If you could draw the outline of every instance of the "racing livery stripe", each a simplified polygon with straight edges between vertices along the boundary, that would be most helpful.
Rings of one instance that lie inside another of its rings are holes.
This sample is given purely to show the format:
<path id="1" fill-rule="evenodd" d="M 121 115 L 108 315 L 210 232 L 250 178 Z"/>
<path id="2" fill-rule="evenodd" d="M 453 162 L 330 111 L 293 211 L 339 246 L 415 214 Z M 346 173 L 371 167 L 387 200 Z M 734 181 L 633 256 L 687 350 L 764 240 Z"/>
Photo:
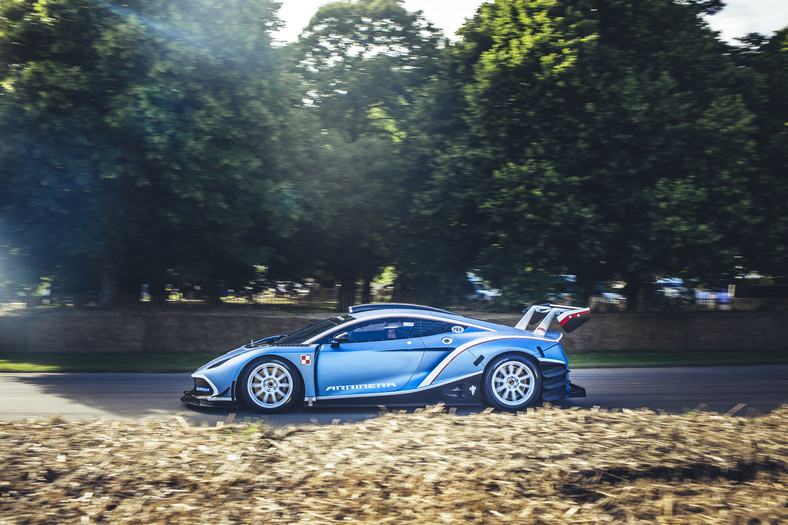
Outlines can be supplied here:
<path id="1" fill-rule="evenodd" d="M 562 327 L 569 321 L 575 318 L 577 318 L 583 315 L 590 314 L 590 309 L 586 308 L 581 310 L 566 312 L 558 316 L 558 321 Z"/>
<path id="2" fill-rule="evenodd" d="M 464 344 L 458 347 L 439 363 L 427 377 L 421 382 L 417 388 L 421 388 L 432 384 L 435 380 L 443 371 L 455 358 L 466 350 L 475 346 L 489 342 L 510 339 L 521 339 L 547 341 L 554 343 L 558 341 L 543 338 L 526 336 L 499 335 L 476 340 Z"/>

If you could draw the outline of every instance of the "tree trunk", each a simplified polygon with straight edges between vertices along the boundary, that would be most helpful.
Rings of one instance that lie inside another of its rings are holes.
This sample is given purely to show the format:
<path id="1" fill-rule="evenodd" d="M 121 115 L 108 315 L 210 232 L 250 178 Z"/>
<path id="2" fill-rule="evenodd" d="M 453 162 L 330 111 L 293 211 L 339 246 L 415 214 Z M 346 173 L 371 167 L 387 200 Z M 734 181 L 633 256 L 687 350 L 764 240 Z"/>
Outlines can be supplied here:
<path id="1" fill-rule="evenodd" d="M 572 294 L 575 305 L 589 305 L 590 303 L 591 296 L 596 293 L 593 282 L 589 281 L 588 277 L 581 272 L 577 272 Z"/>
<path id="2" fill-rule="evenodd" d="M 367 304 L 372 302 L 371 286 L 371 281 L 368 279 L 366 279 L 362 288 L 362 292 L 361 303 L 363 304 Z"/>
<path id="3" fill-rule="evenodd" d="M 340 281 L 341 287 L 339 297 L 339 306 L 338 308 L 340 312 L 346 312 L 348 308 L 356 303 L 356 282 L 355 278 L 346 277 Z"/>
<path id="4" fill-rule="evenodd" d="M 626 275 L 626 284 L 623 290 L 626 301 L 626 311 L 637 311 L 639 306 L 640 284 L 640 276 L 634 273 Z"/>
<path id="5" fill-rule="evenodd" d="M 106 259 L 101 263 L 100 274 L 100 281 L 101 279 L 99 298 L 99 306 L 103 308 L 109 308 L 113 306 L 117 303 L 119 294 L 119 281 L 117 273 L 117 268 L 110 260 Z"/>

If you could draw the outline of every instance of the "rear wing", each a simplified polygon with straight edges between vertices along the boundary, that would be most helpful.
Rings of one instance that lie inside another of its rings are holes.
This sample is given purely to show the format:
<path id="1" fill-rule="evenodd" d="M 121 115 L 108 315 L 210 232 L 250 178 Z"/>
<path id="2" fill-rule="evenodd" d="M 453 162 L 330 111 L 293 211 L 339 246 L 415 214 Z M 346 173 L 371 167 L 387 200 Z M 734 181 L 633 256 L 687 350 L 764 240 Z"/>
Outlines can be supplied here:
<path id="1" fill-rule="evenodd" d="M 549 304 L 543 304 L 539 305 L 533 305 L 526 309 L 522 318 L 514 327 L 526 331 L 530 325 L 536 325 L 532 331 L 535 335 L 544 335 L 548 329 L 553 319 L 557 320 L 565 333 L 571 333 L 585 323 L 590 317 L 590 309 L 581 307 L 564 306 Z"/>

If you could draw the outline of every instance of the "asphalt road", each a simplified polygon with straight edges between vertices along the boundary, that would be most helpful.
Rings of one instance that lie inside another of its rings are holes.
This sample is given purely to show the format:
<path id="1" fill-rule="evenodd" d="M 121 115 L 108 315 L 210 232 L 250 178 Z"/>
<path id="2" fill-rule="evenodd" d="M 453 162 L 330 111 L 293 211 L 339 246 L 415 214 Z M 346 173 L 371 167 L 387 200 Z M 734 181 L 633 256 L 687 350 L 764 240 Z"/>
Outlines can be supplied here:
<path id="1" fill-rule="evenodd" d="M 67 420 L 125 420 L 164 419 L 179 415 L 194 424 L 214 424 L 218 421 L 261 420 L 260 415 L 244 408 L 199 410 L 186 407 L 179 402 L 181 393 L 192 386 L 189 374 L 90 373 L 42 373 L 14 374 L 2 373 L 0 377 L 0 420 L 11 421 L 33 417 L 41 419 L 59 416 Z M 768 413 L 788 401 L 788 365 L 767 366 L 670 368 L 582 369 L 571 372 L 572 381 L 587 389 L 588 397 L 565 400 L 559 406 L 589 408 L 597 406 L 607 409 L 630 409 L 647 408 L 657 412 L 679 413 L 696 409 L 750 416 Z M 284 414 L 261 417 L 271 424 L 285 424 L 351 422 L 377 417 L 379 408 L 322 408 L 300 409 Z M 483 407 L 458 407 L 457 413 L 461 415 L 482 411 Z"/>

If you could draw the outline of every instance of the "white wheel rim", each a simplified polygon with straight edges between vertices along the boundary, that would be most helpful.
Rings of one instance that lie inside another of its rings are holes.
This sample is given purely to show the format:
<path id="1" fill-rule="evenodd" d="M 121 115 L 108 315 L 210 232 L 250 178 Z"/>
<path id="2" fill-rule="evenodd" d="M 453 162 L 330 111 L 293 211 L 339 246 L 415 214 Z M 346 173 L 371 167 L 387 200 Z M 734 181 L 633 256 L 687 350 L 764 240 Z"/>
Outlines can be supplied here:
<path id="1" fill-rule="evenodd" d="M 291 375 L 287 368 L 276 363 L 270 362 L 259 365 L 250 374 L 247 383 L 247 390 L 254 402 L 261 407 L 271 409 L 279 407 L 283 405 L 289 400 L 293 393 L 293 380 Z"/>
<path id="2" fill-rule="evenodd" d="M 517 361 L 507 361 L 496 368 L 492 376 L 492 392 L 498 402 L 504 405 L 513 407 L 521 405 L 530 400 L 533 395 L 535 387 L 535 377 L 533 372 L 529 367 L 522 363 Z"/>

